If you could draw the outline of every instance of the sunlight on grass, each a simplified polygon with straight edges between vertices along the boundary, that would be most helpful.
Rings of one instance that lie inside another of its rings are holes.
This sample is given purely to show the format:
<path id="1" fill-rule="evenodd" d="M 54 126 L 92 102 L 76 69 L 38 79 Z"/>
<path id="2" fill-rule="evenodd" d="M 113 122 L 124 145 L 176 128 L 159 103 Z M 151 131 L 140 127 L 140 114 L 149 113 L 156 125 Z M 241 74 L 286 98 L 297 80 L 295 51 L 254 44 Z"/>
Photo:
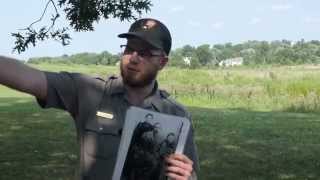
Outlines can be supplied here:
<path id="1" fill-rule="evenodd" d="M 320 75 L 320 71 L 301 66 L 288 67 L 273 67 L 250 69 L 245 68 L 203 69 L 195 70 L 172 68 L 164 69 L 159 78 L 160 86 L 168 91 L 180 102 L 186 105 L 191 114 L 195 131 L 195 140 L 198 147 L 201 169 L 199 180 L 277 180 L 282 179 L 299 180 L 304 179 L 313 180 L 320 179 L 320 135 L 319 131 L 320 127 L 320 84 L 317 79 Z M 41 110 L 33 97 L 0 86 L 0 179 L 13 180 L 22 179 L 45 180 L 67 180 L 74 179 L 74 173 L 78 168 L 79 152 L 74 124 L 68 113 L 57 110 Z M 118 73 L 118 67 L 100 66 L 66 66 L 45 64 L 35 66 L 43 70 L 82 72 L 103 77 L 107 74 Z"/>

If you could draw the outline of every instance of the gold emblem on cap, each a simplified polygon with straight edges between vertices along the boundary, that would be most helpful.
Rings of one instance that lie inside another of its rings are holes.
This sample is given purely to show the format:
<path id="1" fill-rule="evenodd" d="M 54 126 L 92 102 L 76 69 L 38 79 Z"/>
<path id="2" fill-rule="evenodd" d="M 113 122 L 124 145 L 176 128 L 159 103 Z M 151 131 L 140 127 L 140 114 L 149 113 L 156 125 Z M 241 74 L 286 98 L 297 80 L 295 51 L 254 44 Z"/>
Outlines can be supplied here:
<path id="1" fill-rule="evenodd" d="M 149 27 L 145 25 L 144 24 L 143 29 L 147 30 L 148 28 Z"/>
<path id="2" fill-rule="evenodd" d="M 97 111 L 96 115 L 100 117 L 111 119 L 114 117 L 113 114 L 105 113 L 106 112 Z"/>
<path id="3" fill-rule="evenodd" d="M 145 30 L 153 28 L 155 25 L 156 27 L 157 22 L 153 20 L 147 20 L 144 24 L 142 28 Z"/>

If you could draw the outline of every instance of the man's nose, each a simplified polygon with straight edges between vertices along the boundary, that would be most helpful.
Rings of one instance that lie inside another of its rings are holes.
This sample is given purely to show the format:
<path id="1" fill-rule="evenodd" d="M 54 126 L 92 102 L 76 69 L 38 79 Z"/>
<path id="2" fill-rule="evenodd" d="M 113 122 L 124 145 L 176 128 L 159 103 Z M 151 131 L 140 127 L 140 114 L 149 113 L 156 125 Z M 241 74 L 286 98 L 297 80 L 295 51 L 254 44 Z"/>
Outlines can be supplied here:
<path id="1" fill-rule="evenodd" d="M 130 62 L 135 63 L 139 63 L 140 62 L 139 55 L 137 51 L 133 51 L 130 58 Z"/>

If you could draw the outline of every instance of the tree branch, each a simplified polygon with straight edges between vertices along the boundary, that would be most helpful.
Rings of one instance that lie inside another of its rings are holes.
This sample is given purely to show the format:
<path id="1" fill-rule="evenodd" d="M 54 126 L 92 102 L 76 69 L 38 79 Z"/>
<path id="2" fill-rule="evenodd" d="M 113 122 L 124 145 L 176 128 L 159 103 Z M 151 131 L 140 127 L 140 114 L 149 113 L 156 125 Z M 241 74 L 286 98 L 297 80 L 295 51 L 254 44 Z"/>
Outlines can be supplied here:
<path id="1" fill-rule="evenodd" d="M 46 13 L 48 7 L 50 3 L 54 6 L 56 14 L 56 16 L 60 16 L 57 9 L 55 4 L 53 0 L 48 0 L 47 4 L 46 5 L 40 18 L 32 23 L 26 28 L 20 29 L 18 30 L 29 30 L 27 29 L 32 28 L 33 25 L 41 21 L 42 21 L 43 18 Z M 54 25 L 54 22 L 53 23 Z"/>
<path id="2" fill-rule="evenodd" d="M 60 15 L 56 6 L 55 2 L 52 0 L 48 0 L 48 1 L 44 9 L 42 14 L 39 19 L 30 24 L 27 28 L 21 29 L 18 30 L 23 31 L 23 35 L 19 33 L 12 33 L 12 34 L 16 39 L 15 43 L 15 47 L 13 48 L 13 52 L 16 51 L 19 53 L 24 52 L 28 47 L 31 43 L 35 47 L 37 40 L 43 41 L 44 40 L 51 38 L 61 42 L 64 45 L 68 45 L 70 41 L 70 37 L 67 33 L 67 28 L 57 29 L 59 30 L 52 30 L 55 25 L 56 21 L 60 16 Z M 38 31 L 33 28 L 33 25 L 42 21 L 45 15 L 50 4 L 54 7 L 55 11 L 55 15 L 49 20 L 51 20 L 51 24 L 49 27 L 45 26 L 41 28 Z"/>
<path id="3" fill-rule="evenodd" d="M 76 31 L 94 31 L 93 23 L 98 22 L 102 18 L 107 19 L 112 18 L 116 18 L 121 21 L 128 20 L 128 21 L 137 19 L 144 12 L 148 12 L 152 5 L 150 0 L 56 0 L 59 7 L 65 12 L 67 21 L 69 21 L 69 26 L 73 28 Z M 30 44 L 34 46 L 36 45 L 37 41 L 43 41 L 49 39 L 53 39 L 61 42 L 62 45 L 69 45 L 71 38 L 68 33 L 68 28 L 64 27 L 58 29 L 54 29 L 57 20 L 60 16 L 59 12 L 54 0 L 48 0 L 42 13 L 39 19 L 31 23 L 27 28 L 21 29 L 22 33 L 12 33 L 11 35 L 16 38 L 15 42 L 15 46 L 13 50 L 19 53 L 23 52 L 27 49 Z M 44 26 L 38 30 L 33 29 L 34 24 L 41 22 L 46 14 L 50 3 L 55 10 L 55 13 L 50 20 L 51 24 L 47 26 Z"/>

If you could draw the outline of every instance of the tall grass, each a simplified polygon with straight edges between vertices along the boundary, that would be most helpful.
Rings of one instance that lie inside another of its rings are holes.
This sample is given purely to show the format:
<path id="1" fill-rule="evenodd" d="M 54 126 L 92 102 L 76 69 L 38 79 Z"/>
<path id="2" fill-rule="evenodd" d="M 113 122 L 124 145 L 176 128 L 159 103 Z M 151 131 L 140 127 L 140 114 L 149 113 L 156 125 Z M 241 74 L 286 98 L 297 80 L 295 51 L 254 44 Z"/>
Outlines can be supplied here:
<path id="1" fill-rule="evenodd" d="M 295 112 L 312 112 L 316 113 L 320 112 L 319 102 L 320 88 L 320 81 L 317 80 L 320 75 L 320 68 L 316 66 L 284 66 L 282 67 L 248 68 L 207 69 L 183 69 L 171 67 L 165 69 L 160 73 L 158 78 L 160 83 L 161 88 L 165 89 L 173 96 L 183 103 L 190 106 L 211 107 L 217 108 L 221 107 L 242 108 L 254 110 L 260 110 L 269 111 L 273 110 Z M 64 65 L 40 64 L 34 66 L 40 69 L 52 71 L 66 71 L 86 73 L 95 76 L 106 77 L 107 74 L 117 74 L 119 71 L 119 67 L 87 65 L 72 65 L 68 66 Z"/>
<path id="2" fill-rule="evenodd" d="M 320 88 L 320 81 L 316 81 L 320 74 L 319 71 L 307 69 L 303 66 L 296 66 L 294 67 L 272 67 L 264 69 L 240 69 L 236 68 L 232 69 L 200 70 L 182 70 L 173 68 L 165 71 L 160 75 L 160 79 L 162 86 L 178 99 L 183 102 L 189 105 L 194 105 L 208 107 L 224 107 L 243 108 L 255 110 L 273 110 L 295 112 L 320 112 L 319 102 Z"/>

